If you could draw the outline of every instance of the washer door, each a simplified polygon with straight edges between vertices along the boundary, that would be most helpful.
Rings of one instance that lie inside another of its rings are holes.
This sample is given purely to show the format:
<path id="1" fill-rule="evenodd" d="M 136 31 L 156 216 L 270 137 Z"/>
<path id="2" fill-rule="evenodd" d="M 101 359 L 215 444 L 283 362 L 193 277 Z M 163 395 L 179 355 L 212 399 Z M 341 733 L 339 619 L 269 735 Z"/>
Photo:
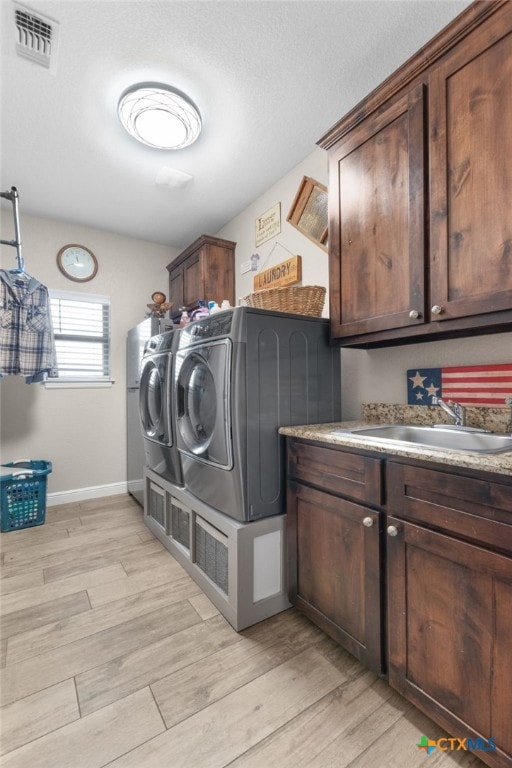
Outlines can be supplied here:
<path id="1" fill-rule="evenodd" d="M 143 362 L 140 383 L 139 401 L 142 432 L 144 437 L 164 445 L 171 445 L 171 437 L 169 427 L 168 399 L 166 395 L 166 385 L 169 354 L 152 356 Z"/>
<path id="2" fill-rule="evenodd" d="M 193 348 L 177 355 L 176 364 L 176 389 L 177 427 L 181 439 L 180 450 L 202 461 L 227 469 L 232 469 L 230 395 L 231 339 L 225 339 Z"/>

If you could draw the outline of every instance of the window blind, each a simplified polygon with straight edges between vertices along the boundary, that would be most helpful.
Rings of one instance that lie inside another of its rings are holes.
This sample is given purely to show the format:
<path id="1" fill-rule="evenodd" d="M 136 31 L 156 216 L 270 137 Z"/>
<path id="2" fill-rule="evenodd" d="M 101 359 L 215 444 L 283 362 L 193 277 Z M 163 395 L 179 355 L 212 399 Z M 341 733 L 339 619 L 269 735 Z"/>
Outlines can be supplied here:
<path id="1" fill-rule="evenodd" d="M 52 380 L 83 381 L 110 380 L 110 298 L 103 296 L 50 290 L 52 322 L 57 357 L 58 375 Z"/>

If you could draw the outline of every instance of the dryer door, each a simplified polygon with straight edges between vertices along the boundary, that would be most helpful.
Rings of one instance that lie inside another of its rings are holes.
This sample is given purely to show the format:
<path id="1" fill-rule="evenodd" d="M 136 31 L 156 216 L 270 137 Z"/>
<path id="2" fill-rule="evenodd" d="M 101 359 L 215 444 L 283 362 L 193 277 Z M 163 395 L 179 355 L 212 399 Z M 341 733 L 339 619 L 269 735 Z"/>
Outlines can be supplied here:
<path id="1" fill-rule="evenodd" d="M 167 446 L 172 444 L 171 442 L 168 398 L 166 392 L 166 382 L 168 378 L 168 364 L 170 357 L 167 353 L 150 357 L 143 361 L 141 374 L 139 399 L 142 434 L 146 438 Z"/>
<path id="2" fill-rule="evenodd" d="M 180 450 L 198 460 L 226 469 L 231 469 L 233 465 L 231 439 L 230 376 L 232 343 L 230 339 L 223 339 L 194 347 L 178 353 L 176 359 L 176 416 L 178 436 L 178 446 Z"/>

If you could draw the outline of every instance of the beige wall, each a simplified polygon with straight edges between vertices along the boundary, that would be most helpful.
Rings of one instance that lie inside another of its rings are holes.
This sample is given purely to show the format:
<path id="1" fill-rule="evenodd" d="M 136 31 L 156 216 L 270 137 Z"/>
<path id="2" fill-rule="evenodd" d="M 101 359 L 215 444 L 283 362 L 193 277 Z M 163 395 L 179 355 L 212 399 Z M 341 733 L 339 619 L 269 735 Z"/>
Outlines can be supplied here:
<path id="1" fill-rule="evenodd" d="M 7 377 L 0 385 L 2 430 L 1 435 L 1 462 L 27 458 L 51 459 L 54 472 L 49 476 L 48 491 L 54 493 L 126 482 L 126 412 L 125 343 L 127 330 L 143 319 L 152 293 L 158 289 L 168 294 L 166 264 L 178 254 L 175 249 L 81 226 L 33 217 L 20 213 L 20 221 L 26 271 L 38 279 L 49 288 L 109 295 L 111 300 L 112 375 L 116 383 L 108 389 L 46 389 L 41 385 L 26 385 L 22 377 Z M 80 243 L 91 249 L 99 260 L 99 272 L 91 282 L 80 284 L 68 280 L 57 270 L 56 259 L 57 251 L 66 243 Z M 12 218 L 10 210 L 2 210 L 2 239 L 12 239 Z M 15 267 L 15 248 L 2 246 L 2 268 Z"/>
<path id="2" fill-rule="evenodd" d="M 341 350 L 342 388 L 342 413 L 344 419 L 359 418 L 363 402 L 407 403 L 406 371 L 411 368 L 512 362 L 512 332 L 499 334 L 446 341 L 439 341 L 373 350 Z M 328 286 L 328 258 L 324 252 L 286 222 L 286 216 L 301 179 L 306 174 L 327 185 L 327 153 L 317 148 L 313 153 L 244 211 L 221 230 L 219 236 L 237 241 L 236 296 L 243 296 L 252 291 L 252 275 L 240 275 L 240 264 L 257 251 L 264 260 L 272 250 L 276 242 L 288 249 L 303 256 L 303 284 L 318 284 Z M 254 245 L 254 220 L 277 202 L 281 202 L 282 233 L 257 249 Z M 271 266 L 287 258 L 287 251 L 277 246 L 265 266 Z M 323 315 L 328 316 L 327 301 Z"/>
<path id="3" fill-rule="evenodd" d="M 441 367 L 512 362 L 512 332 L 478 337 L 413 344 L 400 347 L 386 348 L 374 350 L 342 350 L 342 388 L 343 414 L 345 419 L 358 418 L 361 414 L 361 406 L 363 402 L 374 403 L 407 403 L 407 390 L 406 371 L 412 368 Z"/>
<path id="4" fill-rule="evenodd" d="M 273 266 L 287 259 L 292 255 L 302 255 L 303 285 L 328 285 L 328 254 L 285 220 L 303 176 L 309 176 L 322 183 L 327 184 L 327 154 L 319 149 L 310 155 L 290 172 L 221 230 L 217 236 L 236 241 L 236 269 L 235 294 L 238 299 L 252 292 L 254 273 L 241 274 L 240 265 L 249 259 L 254 252 L 260 255 L 260 270 Z M 278 202 L 281 202 L 281 233 L 260 246 L 255 247 L 255 220 Z M 323 316 L 328 317 L 328 299 L 326 298 Z"/>

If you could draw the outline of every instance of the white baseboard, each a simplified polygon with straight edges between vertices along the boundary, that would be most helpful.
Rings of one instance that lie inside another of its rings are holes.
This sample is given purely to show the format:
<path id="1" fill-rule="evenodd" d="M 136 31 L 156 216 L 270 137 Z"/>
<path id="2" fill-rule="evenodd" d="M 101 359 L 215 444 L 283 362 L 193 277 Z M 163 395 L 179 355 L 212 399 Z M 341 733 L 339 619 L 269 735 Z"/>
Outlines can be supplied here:
<path id="1" fill-rule="evenodd" d="M 68 504 L 106 496 L 110 496 L 127 493 L 127 482 L 120 482 L 118 483 L 110 484 L 67 491 L 51 493 L 47 493 L 47 507 L 64 504 Z"/>

